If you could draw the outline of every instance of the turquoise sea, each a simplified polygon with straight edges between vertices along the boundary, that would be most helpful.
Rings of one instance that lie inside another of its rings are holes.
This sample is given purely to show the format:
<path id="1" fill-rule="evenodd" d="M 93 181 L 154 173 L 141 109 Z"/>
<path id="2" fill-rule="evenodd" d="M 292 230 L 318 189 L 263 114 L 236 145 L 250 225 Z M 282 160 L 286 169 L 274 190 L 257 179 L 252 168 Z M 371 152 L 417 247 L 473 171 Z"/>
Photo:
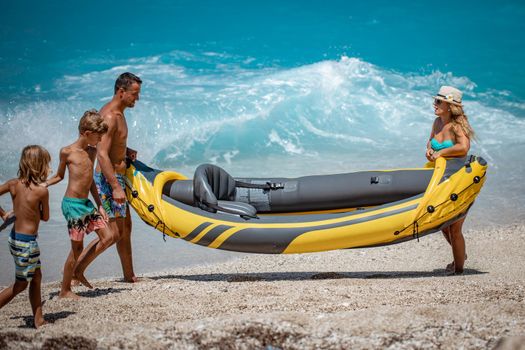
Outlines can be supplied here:
<path id="1" fill-rule="evenodd" d="M 114 81 L 121 72 L 131 71 L 143 78 L 142 95 L 135 108 L 127 111 L 130 147 L 137 149 L 141 160 L 156 167 L 175 169 L 191 177 L 196 166 L 205 162 L 217 163 L 235 176 L 291 176 L 419 166 L 425 164 L 424 152 L 433 119 L 432 98 L 441 85 L 453 85 L 463 90 L 465 109 L 478 136 L 470 152 L 485 157 L 490 166 L 487 182 L 467 221 L 467 228 L 525 222 L 525 187 L 524 183 L 525 125 L 525 3 L 521 1 L 468 1 L 441 3 L 426 1 L 261 1 L 94 1 L 78 3 L 61 0 L 4 2 L 0 17 L 0 182 L 15 177 L 20 151 L 27 144 L 40 143 L 51 152 L 55 169 L 59 148 L 75 140 L 78 119 L 86 109 L 99 108 L 111 98 Z M 135 267 L 138 274 L 198 263 L 210 263 L 238 255 L 199 247 L 171 239 L 164 243 L 161 235 L 135 217 L 134 242 Z M 65 224 L 60 211 L 60 202 L 66 183 L 51 188 L 52 220 L 41 225 L 40 238 L 45 280 L 59 280 L 69 245 Z M 99 257 L 87 275 L 93 277 L 120 276 L 117 252 L 113 249 Z M 0 232 L 0 286 L 11 282 L 13 270 L 4 232 Z M 9 197 L 2 196 L 0 205 L 10 208 Z"/>

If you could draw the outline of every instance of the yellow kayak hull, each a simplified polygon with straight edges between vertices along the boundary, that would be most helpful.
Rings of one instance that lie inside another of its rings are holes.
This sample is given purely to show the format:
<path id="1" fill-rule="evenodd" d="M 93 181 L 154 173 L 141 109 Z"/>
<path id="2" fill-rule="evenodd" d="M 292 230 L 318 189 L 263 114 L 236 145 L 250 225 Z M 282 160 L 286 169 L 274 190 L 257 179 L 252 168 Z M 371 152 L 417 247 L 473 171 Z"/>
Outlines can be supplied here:
<path id="1" fill-rule="evenodd" d="M 359 210 L 353 208 L 305 213 L 291 213 L 287 215 L 264 214 L 255 219 L 241 218 L 231 214 L 212 213 L 178 202 L 163 195 L 163 187 L 168 181 L 188 179 L 183 175 L 173 171 L 160 171 L 149 168 L 150 172 L 145 172 L 144 168 L 132 163 L 127 170 L 127 197 L 130 204 L 144 221 L 166 235 L 212 248 L 246 252 L 282 254 L 314 252 L 341 249 L 376 246 L 397 243 L 437 231 L 464 216 L 474 202 L 486 179 L 487 164 L 482 158 L 470 156 L 471 161 L 450 174 L 446 174 L 448 159 L 440 158 L 434 163 L 429 163 L 424 167 L 434 172 L 424 194 L 399 201 Z"/>

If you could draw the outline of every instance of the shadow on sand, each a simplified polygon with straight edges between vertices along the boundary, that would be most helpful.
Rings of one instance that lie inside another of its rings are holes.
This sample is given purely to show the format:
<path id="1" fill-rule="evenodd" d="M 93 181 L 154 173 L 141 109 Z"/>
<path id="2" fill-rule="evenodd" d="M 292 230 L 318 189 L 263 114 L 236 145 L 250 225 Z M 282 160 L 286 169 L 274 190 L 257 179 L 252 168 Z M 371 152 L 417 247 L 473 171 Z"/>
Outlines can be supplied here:
<path id="1" fill-rule="evenodd" d="M 102 288 L 104 289 L 97 288 L 90 290 L 88 290 L 75 293 L 80 297 L 93 298 L 111 294 L 118 293 L 122 293 L 120 292 L 131 290 L 131 288 L 113 288 L 109 287 L 111 288 Z M 59 294 L 58 290 L 57 292 L 53 292 L 49 294 L 49 300 L 54 299 L 52 298 L 58 297 Z"/>
<path id="2" fill-rule="evenodd" d="M 432 271 L 372 271 L 350 272 L 282 272 L 223 274 L 219 273 L 215 274 L 177 275 L 172 274 L 168 275 L 149 277 L 151 280 L 178 279 L 193 281 L 208 282 L 222 281 L 233 282 L 275 281 L 313 280 L 334 279 L 395 279 L 410 278 L 447 277 L 445 269 L 437 269 Z M 465 269 L 463 276 L 472 275 L 486 274 L 487 272 L 480 271 L 475 269 Z"/>
<path id="3" fill-rule="evenodd" d="M 50 313 L 45 313 L 44 316 L 45 321 L 46 321 L 51 324 L 56 322 L 57 320 L 64 319 L 74 314 L 75 314 L 75 312 L 69 311 L 60 311 L 62 312 Z M 23 319 L 24 323 L 23 325 L 19 326 L 19 328 L 34 328 L 34 316 L 32 315 L 28 315 L 24 316 L 15 316 L 10 318 L 14 320 L 19 319 Z"/>

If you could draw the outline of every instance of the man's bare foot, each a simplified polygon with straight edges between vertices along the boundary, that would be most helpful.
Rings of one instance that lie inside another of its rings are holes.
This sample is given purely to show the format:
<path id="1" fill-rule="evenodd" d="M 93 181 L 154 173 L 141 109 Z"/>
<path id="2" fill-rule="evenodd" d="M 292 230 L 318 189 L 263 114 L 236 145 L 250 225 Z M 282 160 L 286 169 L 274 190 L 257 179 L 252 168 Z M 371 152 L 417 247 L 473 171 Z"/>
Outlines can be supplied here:
<path id="1" fill-rule="evenodd" d="M 85 277 L 83 274 L 78 273 L 77 272 L 76 277 L 78 281 L 78 282 L 90 289 L 93 289 L 93 287 Z"/>
<path id="2" fill-rule="evenodd" d="M 68 291 L 66 292 L 60 292 L 59 297 L 60 299 L 65 298 L 77 300 L 83 298 L 71 291 Z"/>
<path id="3" fill-rule="evenodd" d="M 141 278 L 139 278 L 135 276 L 130 277 L 132 278 L 124 278 L 124 281 L 130 283 L 136 283 L 141 282 L 144 280 Z"/>

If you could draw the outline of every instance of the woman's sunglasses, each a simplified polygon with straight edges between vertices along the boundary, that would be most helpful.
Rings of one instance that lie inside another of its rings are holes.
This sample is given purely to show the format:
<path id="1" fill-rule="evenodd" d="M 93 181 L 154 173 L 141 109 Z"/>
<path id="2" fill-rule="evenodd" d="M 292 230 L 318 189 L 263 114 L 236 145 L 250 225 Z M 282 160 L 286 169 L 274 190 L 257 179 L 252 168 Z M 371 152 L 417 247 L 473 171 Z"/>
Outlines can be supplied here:
<path id="1" fill-rule="evenodd" d="M 438 106 L 441 105 L 441 104 L 443 101 L 439 99 L 434 99 L 434 105 Z"/>

